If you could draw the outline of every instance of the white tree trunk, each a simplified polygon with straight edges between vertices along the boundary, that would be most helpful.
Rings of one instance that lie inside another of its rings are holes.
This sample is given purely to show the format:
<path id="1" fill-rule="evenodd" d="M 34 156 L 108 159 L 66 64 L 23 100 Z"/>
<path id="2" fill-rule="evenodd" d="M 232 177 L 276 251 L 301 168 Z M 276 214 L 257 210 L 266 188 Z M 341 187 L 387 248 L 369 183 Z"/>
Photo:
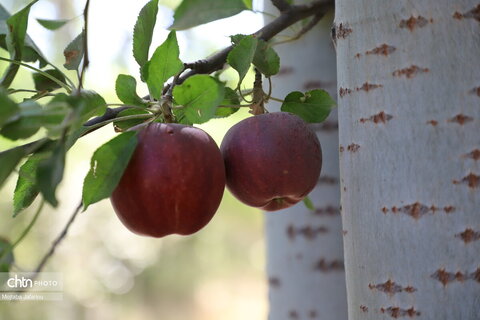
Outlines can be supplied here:
<path id="1" fill-rule="evenodd" d="M 344 278 L 342 232 L 339 205 L 340 200 L 338 158 L 338 128 L 335 111 L 325 123 L 314 127 L 321 142 L 323 154 L 323 166 L 320 180 L 317 187 L 309 196 L 317 209 L 315 212 L 309 211 L 302 203 L 279 212 L 266 212 L 267 260 L 267 269 L 269 280 L 269 296 L 270 306 L 269 319 L 275 320 L 308 319 L 341 320 L 347 319 L 346 291 Z M 320 25 L 299 40 L 275 47 L 281 58 L 281 74 L 273 78 L 273 96 L 282 99 L 290 92 L 297 90 L 303 92 L 317 88 L 327 89 L 335 98 L 336 92 L 336 78 L 335 53 L 330 37 L 333 13 L 321 21 Z M 272 13 L 277 11 L 270 5 L 270 0 L 265 0 L 265 11 Z M 269 111 L 278 111 L 280 106 L 271 102 L 266 106 Z M 295 35 L 295 31 L 289 30 L 285 34 Z"/>
<path id="2" fill-rule="evenodd" d="M 480 320 L 480 66 L 480 5 L 478 0 L 426 0 L 422 1 L 336 0 L 336 27 L 339 100 L 340 157 L 345 258 L 349 312 L 349 320 L 403 318 Z"/>

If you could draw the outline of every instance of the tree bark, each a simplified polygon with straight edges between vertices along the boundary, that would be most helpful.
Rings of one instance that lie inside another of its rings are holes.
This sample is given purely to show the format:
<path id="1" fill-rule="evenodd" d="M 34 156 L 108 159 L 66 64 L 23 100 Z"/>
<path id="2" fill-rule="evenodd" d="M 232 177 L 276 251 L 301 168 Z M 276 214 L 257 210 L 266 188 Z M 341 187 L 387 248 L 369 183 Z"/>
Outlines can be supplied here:
<path id="1" fill-rule="evenodd" d="M 480 70 L 478 63 L 480 52 L 480 6 L 477 0 L 393 1 L 337 0 L 335 17 L 337 48 L 342 209 L 349 315 L 350 320 L 404 318 L 480 320 Z"/>
<path id="2" fill-rule="evenodd" d="M 269 281 L 269 298 L 270 306 L 269 319 L 275 320 L 308 319 L 342 320 L 347 318 L 346 294 L 343 265 L 343 252 L 341 219 L 339 209 L 338 134 L 336 111 L 332 113 L 328 120 L 322 124 L 311 127 L 316 131 L 321 142 L 323 154 L 323 167 L 318 185 L 310 196 L 316 208 L 315 212 L 310 211 L 301 202 L 293 207 L 277 212 L 266 213 L 267 262 L 267 270 Z M 335 52 L 330 37 L 330 32 L 333 12 L 321 21 L 319 25 L 298 40 L 274 47 L 280 56 L 282 68 L 279 75 L 273 77 L 273 96 L 282 99 L 291 91 L 299 90 L 303 92 L 318 88 L 327 89 L 335 98 L 336 92 L 336 79 Z M 270 112 L 279 110 L 280 105 L 270 102 L 266 107 Z M 265 12 L 276 12 L 269 0 L 265 0 Z M 293 35 L 302 28 L 298 24 L 294 30 L 289 30 L 283 34 Z"/>

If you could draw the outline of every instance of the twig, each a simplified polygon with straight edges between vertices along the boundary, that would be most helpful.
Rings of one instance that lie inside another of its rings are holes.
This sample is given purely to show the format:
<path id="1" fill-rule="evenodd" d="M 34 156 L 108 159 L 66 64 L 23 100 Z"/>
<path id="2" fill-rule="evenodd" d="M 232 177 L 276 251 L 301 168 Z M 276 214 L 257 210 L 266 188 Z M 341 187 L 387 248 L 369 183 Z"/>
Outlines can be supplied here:
<path id="1" fill-rule="evenodd" d="M 300 39 L 300 38 L 318 24 L 318 22 L 322 19 L 323 15 L 324 14 L 318 15 L 320 14 L 317 14 L 306 25 L 293 37 L 289 39 L 273 43 L 273 45 L 277 45 L 286 43 Z"/>
<path id="2" fill-rule="evenodd" d="M 271 0 L 271 2 L 280 12 L 284 12 L 290 9 L 291 5 L 285 0 Z"/>
<path id="3" fill-rule="evenodd" d="M 83 81 L 85 72 L 89 65 L 88 43 L 88 12 L 90 1 L 91 0 L 87 0 L 86 3 L 83 14 L 84 18 L 84 33 L 83 40 L 84 54 L 82 67 L 81 71 L 79 75 L 79 79 L 78 92 L 80 92 L 83 87 Z"/>
<path id="4" fill-rule="evenodd" d="M 65 237 L 67 234 L 70 227 L 79 213 L 82 206 L 82 202 L 80 202 L 80 203 L 75 209 L 69 220 L 60 234 L 52 244 L 50 249 L 40 262 L 34 272 L 37 273 L 41 272 L 48 261 L 54 253 L 57 247 Z"/>

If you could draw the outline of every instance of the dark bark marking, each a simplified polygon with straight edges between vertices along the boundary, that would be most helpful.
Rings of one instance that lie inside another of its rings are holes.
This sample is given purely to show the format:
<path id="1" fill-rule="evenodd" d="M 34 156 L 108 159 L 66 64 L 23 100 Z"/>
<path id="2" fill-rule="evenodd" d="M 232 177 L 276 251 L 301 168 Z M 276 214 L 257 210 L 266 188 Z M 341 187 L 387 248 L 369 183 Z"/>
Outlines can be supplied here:
<path id="1" fill-rule="evenodd" d="M 392 296 L 397 293 L 403 292 L 412 293 L 416 291 L 417 291 L 417 289 L 411 286 L 403 287 L 402 286 L 397 284 L 389 278 L 385 283 L 377 284 L 369 284 L 368 286 L 370 290 L 377 290 L 382 292 L 390 296 Z"/>
<path id="2" fill-rule="evenodd" d="M 345 236 L 348 234 L 348 230 L 342 230 L 342 235 Z"/>
<path id="3" fill-rule="evenodd" d="M 328 132 L 337 131 L 338 129 L 338 122 L 334 121 L 325 121 L 321 123 L 319 123 L 309 124 L 309 127 L 316 132 Z"/>
<path id="4" fill-rule="evenodd" d="M 395 47 L 388 45 L 384 43 L 380 46 L 373 49 L 365 52 L 366 55 L 382 55 L 387 56 L 395 51 L 396 49 Z"/>
<path id="5" fill-rule="evenodd" d="M 331 206 L 327 206 L 325 207 L 319 208 L 315 208 L 315 212 L 314 210 L 313 213 L 314 215 L 323 216 L 335 216 L 340 214 L 340 211 L 338 207 Z"/>
<path id="6" fill-rule="evenodd" d="M 476 21 L 480 22 L 480 4 L 474 8 L 467 12 L 462 14 L 463 13 L 458 12 L 458 11 L 453 14 L 453 18 L 455 19 L 462 20 L 463 18 L 472 19 L 476 20 Z"/>
<path id="7" fill-rule="evenodd" d="M 310 80 L 312 81 L 308 81 L 303 84 L 303 89 L 306 90 L 320 89 L 323 88 L 330 87 L 336 84 L 335 82 L 331 82 L 316 80 Z"/>
<path id="8" fill-rule="evenodd" d="M 344 97 L 345 95 L 353 93 L 352 92 L 352 90 L 347 88 L 344 88 L 340 87 L 339 91 L 339 95 L 340 97 Z"/>
<path id="9" fill-rule="evenodd" d="M 474 88 L 468 92 L 474 95 L 478 95 L 476 96 L 480 97 L 480 87 L 475 87 L 477 88 Z"/>
<path id="10" fill-rule="evenodd" d="M 288 236 L 291 241 L 295 240 L 297 236 L 302 236 L 306 238 L 306 239 L 310 241 L 314 240 L 317 236 L 321 234 L 328 233 L 329 231 L 328 227 L 322 226 L 315 227 L 309 226 L 307 226 L 295 228 L 293 225 L 289 225 L 286 231 Z"/>
<path id="11" fill-rule="evenodd" d="M 341 38 L 344 39 L 352 33 L 354 31 L 350 28 L 349 28 L 347 24 L 340 23 L 335 29 L 336 29 L 336 38 L 339 39 Z"/>
<path id="12" fill-rule="evenodd" d="M 297 311 L 295 310 L 290 310 L 289 313 L 289 318 L 294 319 L 299 319 L 299 316 Z"/>
<path id="13" fill-rule="evenodd" d="M 277 74 L 277 76 L 284 76 L 289 75 L 293 73 L 295 69 L 293 67 L 287 66 L 282 66 Z"/>
<path id="14" fill-rule="evenodd" d="M 353 143 L 347 146 L 347 150 L 353 153 L 357 152 L 359 150 L 360 146 L 360 145 Z"/>
<path id="15" fill-rule="evenodd" d="M 361 123 L 365 123 L 369 121 L 370 121 L 376 124 L 380 123 L 385 123 L 389 121 L 393 118 L 393 116 L 389 114 L 387 114 L 383 111 L 380 112 L 380 113 L 370 116 L 372 117 L 366 118 L 362 118 L 359 120 Z"/>
<path id="16" fill-rule="evenodd" d="M 364 305 L 360 305 L 360 310 L 365 313 L 368 312 L 368 307 Z"/>
<path id="17" fill-rule="evenodd" d="M 450 282 L 462 282 L 469 280 L 480 282 L 480 267 L 475 270 L 471 272 L 468 271 L 464 272 L 459 271 L 455 272 L 449 272 L 444 269 L 446 268 L 441 268 L 435 271 L 430 277 L 441 282 L 445 288 Z"/>
<path id="18" fill-rule="evenodd" d="M 452 123 L 457 123 L 461 125 L 463 125 L 466 123 L 473 121 L 473 118 L 462 114 L 459 114 L 448 120 L 446 121 Z"/>
<path id="19" fill-rule="evenodd" d="M 362 54 L 358 53 L 357 54 L 356 53 L 354 57 L 358 59 L 362 56 L 360 55 Z"/>
<path id="20" fill-rule="evenodd" d="M 476 175 L 477 174 L 470 173 L 470 174 L 466 176 L 460 180 L 453 180 L 453 183 L 456 184 L 467 184 L 469 188 L 474 189 L 480 186 L 480 176 Z"/>
<path id="21" fill-rule="evenodd" d="M 425 123 L 429 124 L 433 126 L 437 126 L 438 125 L 438 121 L 434 120 L 430 120 Z"/>
<path id="22" fill-rule="evenodd" d="M 408 309 L 404 309 L 397 307 L 390 307 L 386 308 L 382 308 L 380 309 L 381 313 L 385 313 L 389 315 L 389 316 L 393 318 L 408 317 L 413 318 L 421 315 L 421 313 L 412 307 Z"/>
<path id="23" fill-rule="evenodd" d="M 309 312 L 309 316 L 312 320 L 313 319 L 317 318 L 318 315 L 316 310 L 310 310 Z"/>
<path id="24" fill-rule="evenodd" d="M 474 230 L 470 228 L 466 228 L 463 232 L 456 234 L 455 235 L 456 238 L 460 238 L 465 244 L 469 244 L 468 243 L 480 240 L 480 232 L 474 231 Z"/>
<path id="25" fill-rule="evenodd" d="M 380 84 L 371 84 L 367 82 L 366 82 L 360 87 L 355 88 L 356 91 L 364 91 L 368 92 L 375 89 L 384 87 Z"/>
<path id="26" fill-rule="evenodd" d="M 425 17 L 421 16 L 416 17 L 412 15 L 409 19 L 404 20 L 406 19 L 400 21 L 399 27 L 402 28 L 406 28 L 410 30 L 411 32 L 416 28 L 421 28 L 425 26 L 430 22 L 433 22 L 433 20 L 428 21 Z"/>
<path id="27" fill-rule="evenodd" d="M 321 184 L 334 185 L 338 184 L 338 179 L 336 177 L 330 176 L 320 176 L 319 180 L 318 180 L 317 184 Z"/>
<path id="28" fill-rule="evenodd" d="M 391 74 L 395 77 L 399 77 L 404 76 L 408 79 L 410 79 L 416 76 L 417 74 L 422 73 L 426 73 L 430 71 L 428 68 L 422 68 L 415 65 L 412 65 L 412 66 L 405 68 L 396 70 Z"/>
<path id="29" fill-rule="evenodd" d="M 277 277 L 269 277 L 268 282 L 270 286 L 270 287 L 275 288 L 276 288 L 280 287 L 281 283 L 281 280 Z"/>
<path id="30" fill-rule="evenodd" d="M 463 156 L 464 157 L 474 159 L 472 160 L 476 161 L 480 160 L 480 149 L 477 149 L 473 150 L 469 153 Z"/>
<path id="31" fill-rule="evenodd" d="M 339 152 L 344 152 L 344 147 L 342 146 L 339 147 Z"/>
<path id="32" fill-rule="evenodd" d="M 402 207 L 398 207 L 394 206 L 390 209 L 384 206 L 381 210 L 385 215 L 390 211 L 394 214 L 402 213 L 407 215 L 417 220 L 428 214 L 434 214 L 438 211 L 443 211 L 447 214 L 455 211 L 455 207 L 451 206 L 446 206 L 442 209 L 433 205 L 429 206 L 422 204 L 418 202 L 404 206 Z"/>
<path id="33" fill-rule="evenodd" d="M 344 269 L 344 262 L 341 260 L 336 260 L 328 261 L 324 258 L 320 258 L 315 264 L 313 269 L 322 272 L 339 271 L 343 271 Z"/>

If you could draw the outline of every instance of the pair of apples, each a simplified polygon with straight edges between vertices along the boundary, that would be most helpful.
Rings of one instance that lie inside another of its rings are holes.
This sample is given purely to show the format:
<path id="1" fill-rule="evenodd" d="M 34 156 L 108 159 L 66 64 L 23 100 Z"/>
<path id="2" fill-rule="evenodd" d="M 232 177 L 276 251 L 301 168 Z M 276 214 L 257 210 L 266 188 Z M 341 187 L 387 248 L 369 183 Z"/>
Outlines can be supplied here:
<path id="1" fill-rule="evenodd" d="M 161 237 L 171 234 L 189 235 L 203 228 L 212 218 L 219 206 L 226 185 L 236 198 L 248 205 L 270 211 L 286 208 L 302 200 L 316 185 L 321 169 L 322 161 L 321 146 L 316 136 L 302 119 L 290 113 L 282 112 L 275 112 L 251 117 L 241 121 L 232 127 L 224 137 L 220 150 L 210 135 L 198 128 L 178 124 L 152 123 L 134 128 L 138 131 L 138 145 L 118 185 L 111 196 L 111 201 L 117 215 L 126 227 L 135 233 L 155 237 Z"/>

